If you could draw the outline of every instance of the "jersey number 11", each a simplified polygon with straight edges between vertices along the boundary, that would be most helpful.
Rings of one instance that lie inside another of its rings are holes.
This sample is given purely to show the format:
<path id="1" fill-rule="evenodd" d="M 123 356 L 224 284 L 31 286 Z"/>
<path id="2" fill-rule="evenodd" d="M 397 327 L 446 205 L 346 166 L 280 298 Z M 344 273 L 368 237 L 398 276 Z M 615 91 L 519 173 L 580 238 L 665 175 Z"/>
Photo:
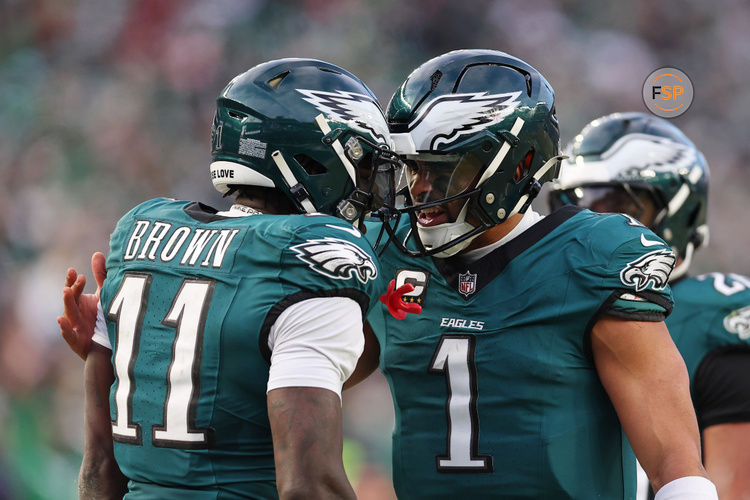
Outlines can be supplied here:
<path id="1" fill-rule="evenodd" d="M 205 320 L 215 284 L 211 280 L 184 279 L 161 324 L 177 330 L 172 346 L 172 358 L 166 376 L 167 389 L 162 425 L 152 425 L 152 444 L 157 447 L 178 448 L 204 448 L 208 446 L 211 430 L 196 428 L 195 416 L 200 389 L 200 356 Z M 113 440 L 120 442 L 138 445 L 142 443 L 141 426 L 133 421 L 132 401 L 135 388 L 134 369 L 139 348 L 141 332 L 153 276 L 146 273 L 126 273 L 119 289 L 111 302 L 106 318 L 116 323 L 117 331 L 114 364 L 117 380 L 114 396 L 116 420 L 112 422 Z"/>

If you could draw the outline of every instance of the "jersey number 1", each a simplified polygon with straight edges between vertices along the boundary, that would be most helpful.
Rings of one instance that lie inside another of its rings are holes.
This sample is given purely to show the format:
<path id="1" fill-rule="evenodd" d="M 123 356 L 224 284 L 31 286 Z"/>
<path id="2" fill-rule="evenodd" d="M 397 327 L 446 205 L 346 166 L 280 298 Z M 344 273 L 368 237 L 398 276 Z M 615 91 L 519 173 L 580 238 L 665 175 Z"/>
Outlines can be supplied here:
<path id="1" fill-rule="evenodd" d="M 161 324 L 177 330 L 172 346 L 172 358 L 166 375 L 167 390 L 163 416 L 163 425 L 152 425 L 152 444 L 157 447 L 180 448 L 204 448 L 208 445 L 210 429 L 198 429 L 195 424 L 195 416 L 200 388 L 200 356 L 205 320 L 215 284 L 207 280 L 185 279 L 173 300 L 168 312 Z M 138 445 L 142 444 L 141 425 L 133 422 L 132 402 L 135 385 L 133 381 L 134 368 L 138 353 L 140 336 L 151 284 L 153 277 L 145 273 L 126 273 L 119 289 L 112 301 L 106 317 L 117 324 L 117 331 L 114 364 L 117 380 L 114 398 L 116 420 L 112 422 L 112 433 L 115 441 Z"/>
<path id="2" fill-rule="evenodd" d="M 477 393 L 476 369 L 474 359 L 476 337 L 465 335 L 443 335 L 430 363 L 430 373 L 445 374 L 448 394 L 446 407 L 448 430 L 446 454 L 436 456 L 437 470 L 441 472 L 493 472 L 492 455 L 478 455 L 479 423 L 476 404 Z"/>

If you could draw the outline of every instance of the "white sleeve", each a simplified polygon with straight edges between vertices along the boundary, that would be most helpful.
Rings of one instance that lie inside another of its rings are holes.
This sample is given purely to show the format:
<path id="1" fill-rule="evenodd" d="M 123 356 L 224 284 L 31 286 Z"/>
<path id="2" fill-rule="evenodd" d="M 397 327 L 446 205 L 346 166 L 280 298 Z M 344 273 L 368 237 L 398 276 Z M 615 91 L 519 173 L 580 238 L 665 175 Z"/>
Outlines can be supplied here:
<path id="1" fill-rule="evenodd" d="M 107 328 L 106 323 L 100 301 L 97 306 L 97 318 L 93 336 L 92 340 L 98 344 L 108 349 L 112 350 L 111 344 L 109 340 Z"/>
<path id="2" fill-rule="evenodd" d="M 681 477 L 670 482 L 663 486 L 656 494 L 654 500 L 718 500 L 718 494 L 715 485 L 707 478 L 700 476 L 688 476 Z"/>
<path id="3" fill-rule="evenodd" d="M 269 332 L 268 346 L 271 351 L 271 366 L 269 372 L 267 391 L 283 387 L 316 387 L 328 389 L 340 395 L 343 384 L 351 375 L 364 348 L 363 322 L 361 308 L 356 301 L 343 297 L 324 297 L 304 300 L 289 307 L 278 317 Z"/>

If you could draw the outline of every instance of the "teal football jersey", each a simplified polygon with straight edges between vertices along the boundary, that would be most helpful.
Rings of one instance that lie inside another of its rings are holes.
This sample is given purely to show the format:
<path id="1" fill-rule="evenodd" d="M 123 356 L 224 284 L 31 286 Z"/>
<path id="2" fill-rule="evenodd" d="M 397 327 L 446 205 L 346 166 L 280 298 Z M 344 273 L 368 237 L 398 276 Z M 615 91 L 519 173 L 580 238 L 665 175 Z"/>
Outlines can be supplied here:
<path id="1" fill-rule="evenodd" d="M 716 349 L 733 346 L 750 346 L 750 278 L 735 274 L 712 273 L 693 277 L 685 278 L 672 284 L 675 303 L 674 311 L 667 321 L 670 333 L 686 363 L 692 384 L 701 362 L 708 354 Z"/>
<path id="2" fill-rule="evenodd" d="M 116 374 L 110 397 L 115 455 L 121 470 L 130 479 L 128 498 L 193 499 L 276 498 L 272 441 L 266 406 L 266 390 L 270 358 L 267 340 L 272 323 L 289 306 L 306 298 L 340 296 L 356 300 L 366 315 L 372 297 L 381 291 L 381 275 L 370 244 L 350 225 L 332 216 L 278 215 L 259 214 L 243 217 L 225 217 L 198 203 L 158 199 L 140 204 L 122 218 L 111 236 L 107 278 L 100 296 L 113 350 L 112 359 Z"/>
<path id="3" fill-rule="evenodd" d="M 635 459 L 612 405 L 597 376 L 590 349 L 590 330 L 603 313 L 639 320 L 661 321 L 671 310 L 671 295 L 667 280 L 676 259 L 666 244 L 648 230 L 621 215 L 601 215 L 568 206 L 546 217 L 515 238 L 474 263 L 455 259 L 410 258 L 400 253 L 392 244 L 380 258 L 385 280 L 395 279 L 397 287 L 410 282 L 416 288 L 403 299 L 422 304 L 422 313 L 397 321 L 380 305 L 368 317 L 381 345 L 381 368 L 390 384 L 396 412 L 393 448 L 394 485 L 400 499 L 453 499 L 458 498 L 631 499 L 635 493 Z M 409 224 L 401 224 L 395 232 L 405 238 Z"/>

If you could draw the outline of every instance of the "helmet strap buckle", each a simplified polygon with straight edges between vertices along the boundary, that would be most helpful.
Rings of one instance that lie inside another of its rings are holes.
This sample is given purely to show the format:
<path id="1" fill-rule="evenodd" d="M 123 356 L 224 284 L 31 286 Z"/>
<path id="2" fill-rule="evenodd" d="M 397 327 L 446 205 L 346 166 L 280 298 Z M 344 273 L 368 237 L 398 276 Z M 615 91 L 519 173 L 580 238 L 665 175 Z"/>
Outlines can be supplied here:
<path id="1" fill-rule="evenodd" d="M 510 131 L 506 130 L 502 130 L 497 132 L 500 137 L 512 147 L 516 147 L 520 143 L 520 139 L 514 134 Z"/>
<path id="2" fill-rule="evenodd" d="M 289 188 L 290 192 L 296 201 L 301 203 L 305 200 L 312 199 L 309 193 L 303 184 L 299 183 Z"/>
<path id="3" fill-rule="evenodd" d="M 525 202 L 517 213 L 525 213 L 528 209 L 532 203 L 532 202 L 540 192 L 542 188 L 542 184 L 533 176 L 529 181 L 528 186 L 526 191 L 528 195 Z"/>
<path id="4" fill-rule="evenodd" d="M 537 196 L 540 192 L 542 188 L 542 184 L 534 177 L 532 177 L 529 182 L 529 187 L 528 185 L 527 191 L 529 195 L 529 199 L 531 200 Z"/>
<path id="5" fill-rule="evenodd" d="M 324 144 L 329 145 L 333 144 L 333 142 L 339 139 L 344 132 L 341 128 L 337 127 L 332 129 L 323 136 L 322 141 Z"/>

